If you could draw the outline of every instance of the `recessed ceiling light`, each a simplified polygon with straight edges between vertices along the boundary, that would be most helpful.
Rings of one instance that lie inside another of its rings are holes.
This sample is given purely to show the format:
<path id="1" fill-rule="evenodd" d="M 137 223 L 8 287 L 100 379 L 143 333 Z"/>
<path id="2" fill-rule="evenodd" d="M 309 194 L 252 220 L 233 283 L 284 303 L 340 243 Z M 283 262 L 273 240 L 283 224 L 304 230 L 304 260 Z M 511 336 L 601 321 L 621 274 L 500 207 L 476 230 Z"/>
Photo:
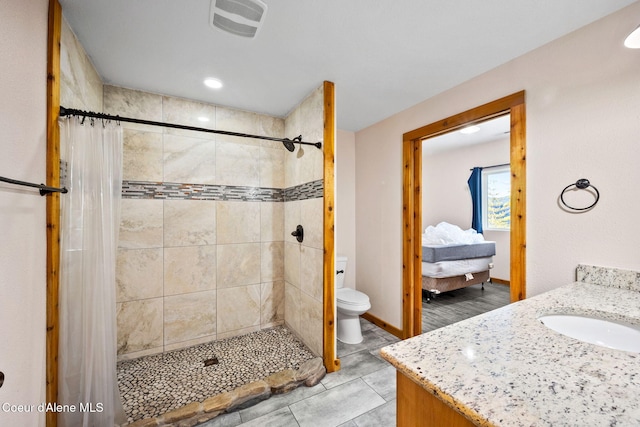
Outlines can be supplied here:
<path id="1" fill-rule="evenodd" d="M 625 39 L 624 44 L 624 46 L 628 48 L 639 49 L 640 47 L 640 26 L 639 26 Z"/>
<path id="2" fill-rule="evenodd" d="M 204 80 L 204 84 L 208 87 L 214 89 L 218 89 L 222 87 L 223 86 L 222 82 L 218 79 L 214 78 L 208 78 Z"/>
<path id="3" fill-rule="evenodd" d="M 480 127 L 476 126 L 469 126 L 460 130 L 460 133 L 467 134 L 472 134 L 478 132 L 480 129 Z"/>
<path id="4" fill-rule="evenodd" d="M 210 120 L 209 118 L 204 116 L 200 116 L 199 118 L 198 116 L 198 120 L 201 122 L 209 122 Z"/>

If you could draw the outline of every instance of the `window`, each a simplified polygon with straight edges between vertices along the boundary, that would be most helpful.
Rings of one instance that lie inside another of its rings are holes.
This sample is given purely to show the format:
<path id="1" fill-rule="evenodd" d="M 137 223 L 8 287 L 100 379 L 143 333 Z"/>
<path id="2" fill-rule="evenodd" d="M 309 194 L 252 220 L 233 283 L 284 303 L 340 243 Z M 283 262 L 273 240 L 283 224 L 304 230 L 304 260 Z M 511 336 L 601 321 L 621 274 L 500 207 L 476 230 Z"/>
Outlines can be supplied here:
<path id="1" fill-rule="evenodd" d="M 483 230 L 510 230 L 510 180 L 511 176 L 510 169 L 510 165 L 491 168 L 482 169 L 482 196 Z"/>

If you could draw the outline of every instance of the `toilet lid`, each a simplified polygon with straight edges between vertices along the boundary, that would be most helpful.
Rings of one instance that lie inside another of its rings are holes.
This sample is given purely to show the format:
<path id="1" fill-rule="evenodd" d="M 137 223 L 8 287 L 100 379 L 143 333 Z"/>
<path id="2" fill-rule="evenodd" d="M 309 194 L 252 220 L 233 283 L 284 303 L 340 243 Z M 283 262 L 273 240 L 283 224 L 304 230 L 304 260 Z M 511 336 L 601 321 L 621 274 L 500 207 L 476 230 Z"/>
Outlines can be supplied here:
<path id="1" fill-rule="evenodd" d="M 365 294 L 356 290 L 349 288 L 341 288 L 336 291 L 337 300 L 342 303 L 348 305 L 364 305 L 369 304 L 369 297 Z"/>

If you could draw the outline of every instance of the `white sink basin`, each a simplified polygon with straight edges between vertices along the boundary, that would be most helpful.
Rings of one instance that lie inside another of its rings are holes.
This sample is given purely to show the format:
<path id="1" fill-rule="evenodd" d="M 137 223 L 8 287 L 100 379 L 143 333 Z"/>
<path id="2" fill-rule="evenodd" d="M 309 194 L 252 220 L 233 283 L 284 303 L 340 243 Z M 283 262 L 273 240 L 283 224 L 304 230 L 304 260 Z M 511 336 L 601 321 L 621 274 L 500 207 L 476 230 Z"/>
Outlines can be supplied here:
<path id="1" fill-rule="evenodd" d="M 621 350 L 640 353 L 640 327 L 624 323 L 599 318 L 580 315 L 568 314 L 551 314 L 542 316 L 537 319 L 546 326 L 555 331 L 575 339 L 605 347 Z"/>

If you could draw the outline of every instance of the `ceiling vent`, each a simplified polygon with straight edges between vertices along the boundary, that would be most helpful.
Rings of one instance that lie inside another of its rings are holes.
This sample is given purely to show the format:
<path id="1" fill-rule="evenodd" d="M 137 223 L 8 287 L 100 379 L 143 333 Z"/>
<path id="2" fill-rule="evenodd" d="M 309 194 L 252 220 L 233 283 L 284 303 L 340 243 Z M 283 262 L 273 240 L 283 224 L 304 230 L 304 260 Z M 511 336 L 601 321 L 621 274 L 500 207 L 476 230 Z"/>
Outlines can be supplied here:
<path id="1" fill-rule="evenodd" d="M 213 27 L 238 36 L 249 38 L 254 38 L 261 27 L 266 15 L 267 5 L 259 0 L 212 0 L 210 14 L 210 23 Z"/>

